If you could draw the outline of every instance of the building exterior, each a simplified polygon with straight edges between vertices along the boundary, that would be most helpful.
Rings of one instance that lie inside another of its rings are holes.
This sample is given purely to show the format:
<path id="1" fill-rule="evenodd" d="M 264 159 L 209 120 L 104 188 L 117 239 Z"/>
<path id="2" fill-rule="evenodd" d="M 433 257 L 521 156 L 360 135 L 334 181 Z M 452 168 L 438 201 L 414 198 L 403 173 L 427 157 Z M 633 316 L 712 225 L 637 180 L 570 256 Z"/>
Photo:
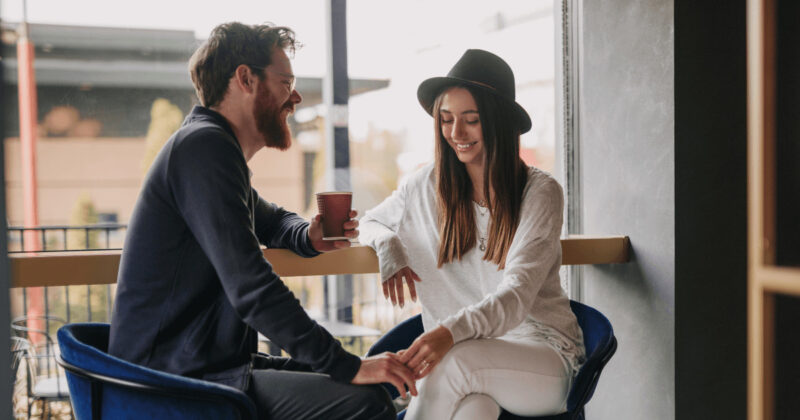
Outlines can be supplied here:
<path id="1" fill-rule="evenodd" d="M 40 225 L 69 223 L 72 209 L 81 198 L 89 196 L 102 221 L 127 222 L 147 166 L 147 137 L 156 135 L 162 144 L 172 131 L 152 128 L 158 99 L 180 111 L 179 121 L 197 102 L 187 69 L 187 61 L 202 40 L 195 39 L 193 31 L 93 27 L 29 24 L 29 35 L 36 48 L 35 71 L 38 99 L 37 173 Z M 317 152 L 295 147 L 281 153 L 274 151 L 258 154 L 251 162 L 254 186 L 262 196 L 280 203 L 290 209 L 305 210 L 313 183 L 305 178 L 312 174 L 307 168 Z M 22 189 L 18 133 L 19 121 L 17 102 L 16 23 L 2 23 L 2 51 L 6 89 L 3 95 L 5 138 L 7 215 L 10 226 L 22 224 Z M 304 98 L 301 108 L 321 104 L 322 78 L 300 77 L 296 86 Z M 350 94 L 354 95 L 388 86 L 387 80 L 350 79 Z M 290 120 L 296 135 L 307 126 L 313 136 L 322 135 L 315 124 L 300 125 Z"/>

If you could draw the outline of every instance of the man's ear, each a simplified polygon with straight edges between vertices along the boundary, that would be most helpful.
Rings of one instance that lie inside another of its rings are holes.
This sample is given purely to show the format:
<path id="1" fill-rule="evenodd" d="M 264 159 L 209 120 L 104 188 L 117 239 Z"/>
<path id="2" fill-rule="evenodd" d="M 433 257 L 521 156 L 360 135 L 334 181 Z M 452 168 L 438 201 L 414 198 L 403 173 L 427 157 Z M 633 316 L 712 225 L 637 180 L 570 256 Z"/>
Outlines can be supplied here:
<path id="1" fill-rule="evenodd" d="M 247 93 L 252 93 L 254 90 L 254 80 L 253 80 L 255 76 L 247 65 L 241 64 L 235 69 L 233 78 L 236 85 L 243 91 Z"/>

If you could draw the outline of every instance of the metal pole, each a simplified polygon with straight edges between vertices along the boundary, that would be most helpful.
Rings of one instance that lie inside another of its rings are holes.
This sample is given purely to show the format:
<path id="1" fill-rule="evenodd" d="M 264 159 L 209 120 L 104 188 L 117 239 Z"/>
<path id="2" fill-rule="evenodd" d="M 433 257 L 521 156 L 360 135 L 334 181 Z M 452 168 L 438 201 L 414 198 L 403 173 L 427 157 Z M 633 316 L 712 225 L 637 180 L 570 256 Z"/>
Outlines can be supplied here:
<path id="1" fill-rule="evenodd" d="M 580 87 L 581 73 L 580 50 L 582 46 L 582 37 L 580 21 L 582 13 L 582 0 L 564 0 L 562 15 L 562 29 L 564 33 L 562 56 L 564 75 L 564 107 L 563 111 L 564 131 L 564 166 L 567 201 L 566 220 L 567 234 L 584 234 L 582 208 L 582 193 L 580 133 Z M 581 300 L 583 293 L 583 268 L 579 265 L 574 265 L 569 268 L 569 294 L 571 299 Z"/>
<path id="2" fill-rule="evenodd" d="M 327 49 L 327 71 L 324 78 L 323 93 L 323 100 L 327 110 L 325 119 L 326 135 L 327 184 L 329 189 L 349 191 L 351 187 L 349 169 L 350 164 L 349 147 L 348 116 L 349 89 L 346 27 L 346 0 L 330 0 L 326 3 L 327 11 L 326 18 L 328 38 Z"/>
<path id="3" fill-rule="evenodd" d="M 38 227 L 38 212 L 36 174 L 36 130 L 38 118 L 36 84 L 34 70 L 34 46 L 29 37 L 29 29 L 27 21 L 27 3 L 23 0 L 23 21 L 20 25 L 17 40 L 18 87 L 20 143 L 22 166 L 23 199 L 24 215 L 24 227 Z M 42 288 L 33 288 L 28 292 L 30 302 L 28 316 L 33 317 L 42 317 L 43 293 Z M 27 251 L 41 251 L 41 241 L 35 230 L 25 230 L 26 239 L 25 243 Z M 33 319 L 28 321 L 28 328 L 42 330 L 42 321 Z M 33 341 L 40 341 L 39 337 Z"/>
<path id="4" fill-rule="evenodd" d="M 326 53 L 327 69 L 323 84 L 323 101 L 327 110 L 325 119 L 326 139 L 326 182 L 329 190 L 351 191 L 348 119 L 349 86 L 347 44 L 346 0 L 328 0 L 326 4 L 326 26 L 328 37 Z M 327 299 L 334 300 L 335 319 L 350 321 L 352 317 L 352 303 L 353 291 L 351 275 L 333 276 L 333 281 L 328 281 L 329 285 Z"/>
<path id="5" fill-rule="evenodd" d="M 36 84 L 34 70 L 34 46 L 29 37 L 29 30 L 27 20 L 20 24 L 17 42 L 19 114 L 22 168 L 24 219 L 24 227 L 38 227 L 38 206 L 36 190 L 36 130 L 38 118 Z M 28 250 L 40 251 L 39 239 L 34 230 L 26 231 L 27 236 L 26 243 Z"/>

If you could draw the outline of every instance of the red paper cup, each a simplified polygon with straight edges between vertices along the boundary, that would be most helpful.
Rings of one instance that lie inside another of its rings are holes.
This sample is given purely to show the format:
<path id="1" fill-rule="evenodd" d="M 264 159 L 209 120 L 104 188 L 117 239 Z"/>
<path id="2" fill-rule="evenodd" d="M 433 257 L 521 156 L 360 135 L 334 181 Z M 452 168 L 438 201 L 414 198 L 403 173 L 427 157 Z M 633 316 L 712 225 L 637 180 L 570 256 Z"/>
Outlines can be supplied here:
<path id="1" fill-rule="evenodd" d="M 344 235 L 344 229 L 343 224 L 350 219 L 349 214 L 351 210 L 352 198 L 352 192 L 322 192 L 316 194 L 319 212 L 322 217 L 323 240 L 345 240 L 349 239 Z"/>

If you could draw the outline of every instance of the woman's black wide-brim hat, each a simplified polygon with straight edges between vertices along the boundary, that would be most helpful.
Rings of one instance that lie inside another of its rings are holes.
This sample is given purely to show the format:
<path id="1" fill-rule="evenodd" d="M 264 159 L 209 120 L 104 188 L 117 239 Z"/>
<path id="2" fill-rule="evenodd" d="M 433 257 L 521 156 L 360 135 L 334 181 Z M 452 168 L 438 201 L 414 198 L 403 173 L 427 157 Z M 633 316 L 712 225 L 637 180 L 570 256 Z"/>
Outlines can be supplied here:
<path id="1" fill-rule="evenodd" d="M 515 101 L 515 81 L 513 73 L 509 65 L 502 59 L 496 55 L 480 49 L 468 49 L 445 77 L 436 77 L 425 80 L 420 85 L 417 92 L 418 99 L 423 108 L 432 116 L 435 99 L 442 91 L 451 86 L 466 85 L 480 89 L 493 94 L 512 105 L 515 111 L 521 134 L 529 131 L 532 125 L 530 115 Z"/>

